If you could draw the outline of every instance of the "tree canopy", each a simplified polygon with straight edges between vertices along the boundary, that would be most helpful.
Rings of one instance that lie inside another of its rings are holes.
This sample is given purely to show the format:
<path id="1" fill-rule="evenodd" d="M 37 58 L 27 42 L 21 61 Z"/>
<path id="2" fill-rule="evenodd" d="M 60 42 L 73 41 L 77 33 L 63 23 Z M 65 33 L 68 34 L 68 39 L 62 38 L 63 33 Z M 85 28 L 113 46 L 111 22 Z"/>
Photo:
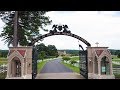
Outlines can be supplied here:
<path id="1" fill-rule="evenodd" d="M 54 45 L 50 45 L 46 46 L 42 43 L 37 45 L 36 44 L 37 52 L 40 53 L 44 51 L 45 52 L 45 56 L 46 58 L 52 56 L 58 57 L 58 52 L 55 46 Z"/>
<path id="2" fill-rule="evenodd" d="M 45 16 L 46 12 L 49 12 L 47 11 L 18 11 L 18 20 L 17 27 L 18 25 L 17 36 L 17 40 L 20 45 L 24 46 L 28 45 L 28 44 L 30 41 L 32 35 L 38 36 L 41 34 L 39 33 L 40 29 L 41 29 L 45 31 L 48 31 L 45 28 L 45 26 L 50 25 L 52 21 L 51 19 L 50 21 L 48 16 Z M 6 44 L 7 42 L 9 47 L 10 44 L 13 44 L 13 40 L 14 26 L 14 21 L 15 11 L 0 11 L 0 16 L 1 20 L 5 23 L 5 25 L 1 34 L 0 37 L 3 37 L 3 41 L 4 39 Z"/>

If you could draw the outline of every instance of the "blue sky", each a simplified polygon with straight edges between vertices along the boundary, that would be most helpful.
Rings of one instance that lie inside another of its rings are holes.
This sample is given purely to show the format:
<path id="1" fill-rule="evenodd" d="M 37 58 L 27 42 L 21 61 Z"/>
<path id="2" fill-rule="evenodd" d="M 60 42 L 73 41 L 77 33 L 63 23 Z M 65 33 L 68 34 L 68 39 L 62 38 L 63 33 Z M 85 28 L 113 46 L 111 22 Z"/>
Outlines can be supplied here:
<path id="1" fill-rule="evenodd" d="M 47 26 L 46 28 L 48 28 L 50 30 L 53 24 L 63 24 L 67 24 L 72 33 L 76 34 L 87 40 L 87 41 L 91 43 L 92 46 L 96 46 L 95 42 L 99 42 L 99 46 L 103 46 L 108 47 L 112 49 L 120 49 L 120 12 L 118 11 L 53 11 L 46 14 L 46 15 L 50 17 L 50 20 L 51 18 L 53 22 L 52 25 Z M 46 38 L 40 43 L 45 43 L 47 45 L 51 44 L 56 46 L 58 50 L 59 49 L 78 49 L 78 40 L 72 37 L 66 36 L 51 36 Z M 0 42 L 0 49 L 8 49 L 7 45 L 4 45 L 4 41 L 1 41 Z M 1 20 L 0 23 L 0 32 L 1 32 L 3 27 L 4 23 L 3 24 Z M 86 47 L 85 43 L 79 42 L 85 49 Z M 43 34 L 48 33 L 46 32 L 42 32 L 44 31 L 40 30 L 40 33 Z M 1 37 L 0 39 L 1 40 Z"/>

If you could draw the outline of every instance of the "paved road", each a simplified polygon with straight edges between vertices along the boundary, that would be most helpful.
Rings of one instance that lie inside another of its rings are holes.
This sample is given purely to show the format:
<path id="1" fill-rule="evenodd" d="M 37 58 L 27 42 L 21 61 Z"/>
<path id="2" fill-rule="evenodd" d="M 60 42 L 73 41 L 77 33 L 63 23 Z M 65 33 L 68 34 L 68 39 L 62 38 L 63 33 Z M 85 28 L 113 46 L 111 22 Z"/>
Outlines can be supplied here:
<path id="1" fill-rule="evenodd" d="M 61 60 L 59 59 L 55 59 L 55 60 L 47 62 L 45 66 L 43 68 L 40 73 L 59 73 L 70 72 L 74 72 L 59 62 L 61 62 Z"/>
<path id="2" fill-rule="evenodd" d="M 37 79 L 86 79 L 84 77 L 77 73 L 65 72 L 63 73 L 43 73 L 37 74 L 36 80 Z"/>
<path id="3" fill-rule="evenodd" d="M 36 79 L 84 79 L 84 77 L 77 73 L 75 73 L 71 70 L 59 62 L 61 62 L 61 60 L 59 59 L 55 59 L 55 60 L 47 62 L 46 64 L 41 71 L 39 75 L 38 73 Z"/>

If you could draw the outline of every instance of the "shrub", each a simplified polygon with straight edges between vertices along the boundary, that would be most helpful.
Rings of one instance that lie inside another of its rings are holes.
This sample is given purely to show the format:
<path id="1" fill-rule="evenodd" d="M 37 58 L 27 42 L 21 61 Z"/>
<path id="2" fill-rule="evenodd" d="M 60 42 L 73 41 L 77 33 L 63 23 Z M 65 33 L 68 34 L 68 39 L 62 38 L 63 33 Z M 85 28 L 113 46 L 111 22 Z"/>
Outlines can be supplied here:
<path id="1" fill-rule="evenodd" d="M 69 58 L 71 57 L 65 56 L 63 57 L 62 58 L 64 62 L 64 59 L 67 63 L 67 61 L 71 59 Z"/>
<path id="2" fill-rule="evenodd" d="M 119 58 L 120 58 L 120 53 L 116 56 Z"/>
<path id="3" fill-rule="evenodd" d="M 78 62 L 74 60 L 72 60 L 69 62 L 73 65 Z"/>

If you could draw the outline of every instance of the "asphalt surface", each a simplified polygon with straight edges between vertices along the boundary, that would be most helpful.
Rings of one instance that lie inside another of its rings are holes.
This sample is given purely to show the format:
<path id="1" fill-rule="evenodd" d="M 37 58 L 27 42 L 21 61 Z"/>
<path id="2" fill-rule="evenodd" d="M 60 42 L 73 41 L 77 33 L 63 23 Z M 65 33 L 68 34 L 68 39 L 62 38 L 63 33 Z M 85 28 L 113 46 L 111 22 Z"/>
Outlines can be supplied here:
<path id="1" fill-rule="evenodd" d="M 73 71 L 62 64 L 60 62 L 62 61 L 60 59 L 57 59 L 47 62 L 43 68 L 40 73 L 60 73 L 73 72 Z"/>

